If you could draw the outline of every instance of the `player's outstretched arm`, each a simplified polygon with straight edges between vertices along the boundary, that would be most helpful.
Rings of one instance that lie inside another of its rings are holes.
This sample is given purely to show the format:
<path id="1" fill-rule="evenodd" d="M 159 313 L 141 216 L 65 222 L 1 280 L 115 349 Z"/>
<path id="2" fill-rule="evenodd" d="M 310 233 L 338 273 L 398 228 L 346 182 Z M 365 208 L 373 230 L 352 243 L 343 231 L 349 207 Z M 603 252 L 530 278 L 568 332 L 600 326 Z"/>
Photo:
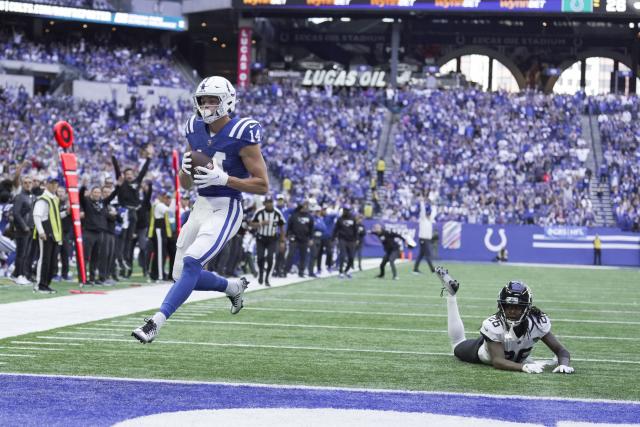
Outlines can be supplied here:
<path id="1" fill-rule="evenodd" d="M 493 367 L 500 370 L 517 371 L 529 373 L 543 373 L 543 366 L 533 363 L 526 364 L 518 363 L 508 360 L 504 356 L 504 345 L 500 342 L 494 342 L 488 341 L 487 343 Z"/>
<path id="2" fill-rule="evenodd" d="M 245 167 L 251 176 L 243 179 L 231 176 L 228 177 L 227 186 L 239 191 L 255 194 L 266 194 L 269 190 L 269 184 L 266 164 L 262 155 L 259 145 L 248 145 L 240 150 L 240 155 Z"/>
<path id="3" fill-rule="evenodd" d="M 567 349 L 563 346 L 553 334 L 554 333 L 549 332 L 541 339 L 547 346 L 556 356 L 558 360 L 558 366 L 552 371 L 555 373 L 574 373 L 574 368 L 570 366 L 570 354 Z"/>

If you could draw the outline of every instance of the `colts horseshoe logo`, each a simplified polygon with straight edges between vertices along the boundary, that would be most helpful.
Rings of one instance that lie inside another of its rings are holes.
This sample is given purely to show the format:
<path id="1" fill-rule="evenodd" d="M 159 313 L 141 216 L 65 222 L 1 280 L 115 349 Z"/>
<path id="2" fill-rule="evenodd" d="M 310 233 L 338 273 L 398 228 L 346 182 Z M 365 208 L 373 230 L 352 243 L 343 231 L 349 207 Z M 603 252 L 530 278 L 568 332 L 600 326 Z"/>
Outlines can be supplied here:
<path id="1" fill-rule="evenodd" d="M 507 237 L 504 229 L 502 228 L 497 231 L 500 237 L 500 243 L 494 246 L 491 242 L 491 237 L 493 234 L 493 228 L 488 228 L 485 235 L 484 239 L 484 243 L 487 249 L 493 252 L 497 252 L 506 247 L 507 243 Z"/>

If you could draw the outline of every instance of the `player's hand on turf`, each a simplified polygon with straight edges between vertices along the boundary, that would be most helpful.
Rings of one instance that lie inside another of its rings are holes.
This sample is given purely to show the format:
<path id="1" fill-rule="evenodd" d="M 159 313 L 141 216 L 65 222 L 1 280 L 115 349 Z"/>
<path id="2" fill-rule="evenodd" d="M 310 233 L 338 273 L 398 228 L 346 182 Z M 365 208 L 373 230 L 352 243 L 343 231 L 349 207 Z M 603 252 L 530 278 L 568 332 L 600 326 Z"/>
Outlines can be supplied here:
<path id="1" fill-rule="evenodd" d="M 191 174 L 192 163 L 191 152 L 189 151 L 185 152 L 183 156 L 181 165 L 181 169 L 184 174 L 189 175 Z"/>
<path id="2" fill-rule="evenodd" d="M 560 373 L 571 374 L 575 371 L 573 367 L 565 365 L 559 365 L 551 372 L 556 373 Z"/>
<path id="3" fill-rule="evenodd" d="M 526 373 L 533 374 L 539 374 L 543 372 L 544 368 L 544 366 L 540 364 L 536 363 L 527 363 L 522 366 L 522 371 Z"/>
<path id="4" fill-rule="evenodd" d="M 204 188 L 210 186 L 226 186 L 229 176 L 218 166 L 214 163 L 213 169 L 209 169 L 201 166 L 196 167 L 196 171 L 201 173 L 194 175 L 194 183 L 200 188 Z"/>

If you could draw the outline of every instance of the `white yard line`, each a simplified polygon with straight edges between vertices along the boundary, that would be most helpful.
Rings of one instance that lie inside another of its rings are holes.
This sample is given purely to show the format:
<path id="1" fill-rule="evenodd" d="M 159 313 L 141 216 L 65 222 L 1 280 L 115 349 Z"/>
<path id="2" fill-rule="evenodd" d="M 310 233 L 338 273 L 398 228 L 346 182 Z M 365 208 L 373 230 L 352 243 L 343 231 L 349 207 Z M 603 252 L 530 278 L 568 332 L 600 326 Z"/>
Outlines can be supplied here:
<path id="1" fill-rule="evenodd" d="M 124 289 L 110 290 L 103 294 L 79 294 L 52 298 L 31 300 L 4 304 L 0 305 L 0 339 L 49 330 L 62 327 L 116 317 L 158 308 L 171 286 L 169 283 L 162 285 L 148 285 Z M 290 274 L 290 278 L 275 278 L 271 280 L 273 288 L 314 280 L 314 278 L 299 278 Z M 194 292 L 186 303 L 227 297 L 223 293 L 215 292 Z M 371 268 L 379 265 L 380 259 L 368 259 L 363 261 L 363 267 Z M 248 292 L 265 289 L 252 279 Z M 329 275 L 323 275 L 319 278 L 337 276 L 337 272 Z"/>
<path id="2" fill-rule="evenodd" d="M 48 348 L 28 347 L 8 346 L 0 346 L 0 348 L 5 349 L 14 349 L 25 350 L 46 351 L 64 351 L 64 349 L 60 348 Z"/>
<path id="3" fill-rule="evenodd" d="M 156 345 L 174 345 L 191 346 L 214 347 L 250 348 L 303 351 L 332 352 L 364 353 L 387 354 L 411 355 L 426 356 L 452 356 L 452 353 L 438 352 L 428 352 L 397 350 L 361 349 L 303 346 L 259 345 L 261 344 L 229 343 L 197 342 L 166 340 L 159 340 Z M 119 342 L 137 345 L 139 344 L 129 339 L 103 338 L 61 337 L 53 336 L 38 336 L 38 338 L 47 339 L 105 342 Z M 640 365 L 640 361 L 636 361 L 609 359 L 594 359 L 572 358 L 573 361 L 596 363 L 611 363 Z"/>
<path id="4" fill-rule="evenodd" d="M 5 354 L 0 354 L 0 357 L 24 357 L 33 358 L 37 357 L 35 355 L 23 354 L 9 354 L 3 353 Z"/>
<path id="5" fill-rule="evenodd" d="M 395 302 L 373 301 L 351 301 L 343 299 L 321 299 L 299 298 L 287 298 L 278 296 L 273 298 L 263 299 L 266 302 L 272 301 L 276 302 L 281 301 L 296 302 L 332 304 L 370 305 L 374 305 L 412 307 L 444 307 L 446 302 L 443 298 L 442 304 L 429 304 L 407 303 Z M 545 311 L 568 312 L 600 313 L 633 314 L 640 315 L 640 311 L 636 310 L 629 311 L 615 310 L 574 309 L 570 309 L 553 307 L 545 307 Z M 487 309 L 487 305 L 474 305 L 464 304 L 464 308 L 472 308 Z M 205 310 L 201 313 L 207 313 Z M 187 310 L 182 311 L 187 313 Z M 190 310 L 188 312 L 194 312 Z"/>
<path id="6" fill-rule="evenodd" d="M 61 343 L 57 342 L 52 342 L 36 341 L 38 342 L 32 341 L 24 341 L 18 340 L 20 341 L 11 341 L 11 344 L 17 344 L 38 345 L 53 345 L 60 346 Z M 76 346 L 83 346 L 83 344 L 77 343 L 67 343 L 67 345 Z"/>
<path id="7" fill-rule="evenodd" d="M 447 318 L 447 314 L 419 313 L 407 313 L 387 312 L 365 311 L 332 310 L 310 309 L 273 308 L 258 307 L 249 307 L 244 310 L 275 312 L 289 312 L 312 313 L 341 314 L 352 315 L 369 315 L 382 316 L 405 317 L 428 317 Z M 563 322 L 605 324 L 636 325 L 640 325 L 640 321 L 636 322 L 630 321 L 587 320 L 585 319 L 569 319 L 553 318 L 551 322 Z M 480 318 L 480 316 L 469 316 L 467 315 L 462 318 Z"/>
<path id="8" fill-rule="evenodd" d="M 431 334 L 447 334 L 447 330 L 403 328 L 373 327 L 348 326 L 340 325 L 297 324 L 279 323 L 251 322 L 227 321 L 176 319 L 172 318 L 172 322 L 179 322 L 205 324 L 210 324 L 239 325 L 284 328 L 318 329 L 341 330 L 371 331 L 382 332 L 426 333 Z M 638 341 L 638 338 L 632 337 L 581 336 L 571 335 L 555 335 L 560 338 L 600 340 L 627 341 Z M 464 333 L 471 335 L 479 332 L 476 330 L 468 330 Z M 123 323 L 123 327 L 131 325 L 127 323 Z M 130 329 L 122 329 L 126 332 Z"/>
<path id="9" fill-rule="evenodd" d="M 304 295 L 316 294 L 321 295 L 335 295 L 351 297 L 356 296 L 366 296 L 390 298 L 415 299 L 435 299 L 440 300 L 443 298 L 438 295 L 409 294 L 404 292 L 400 293 L 393 289 L 389 289 L 389 292 L 385 293 L 329 291 L 315 290 L 310 289 L 300 293 Z M 635 307 L 640 308 L 640 303 L 636 302 L 601 302 L 593 299 L 589 301 L 573 300 L 568 300 L 568 303 L 575 304 L 608 305 L 616 306 Z M 458 298 L 464 300 L 491 301 L 495 303 L 496 298 L 484 297 L 472 297 L 463 295 Z M 562 301 L 556 300 L 545 300 L 536 298 L 534 303 L 562 303 Z M 294 295 L 299 291 L 293 291 Z"/>

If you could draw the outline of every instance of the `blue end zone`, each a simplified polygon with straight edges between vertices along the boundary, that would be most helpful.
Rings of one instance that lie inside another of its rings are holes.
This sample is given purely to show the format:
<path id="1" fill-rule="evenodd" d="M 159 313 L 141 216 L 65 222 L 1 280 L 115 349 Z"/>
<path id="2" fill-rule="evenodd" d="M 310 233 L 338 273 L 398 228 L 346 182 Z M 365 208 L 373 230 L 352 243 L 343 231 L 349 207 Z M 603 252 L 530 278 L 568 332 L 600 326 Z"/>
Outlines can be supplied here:
<path id="1" fill-rule="evenodd" d="M 638 423 L 640 419 L 640 404 L 635 403 L 545 399 L 528 399 L 437 393 L 370 391 L 239 385 L 159 382 L 84 378 L 10 375 L 1 374 L 0 379 L 0 425 L 39 426 L 70 426 L 77 425 L 107 426 L 127 419 L 167 412 L 206 409 L 252 408 L 320 408 L 390 410 L 404 412 L 414 412 L 496 419 L 505 421 L 536 423 L 554 427 L 558 421 L 571 421 L 613 423 Z"/>

